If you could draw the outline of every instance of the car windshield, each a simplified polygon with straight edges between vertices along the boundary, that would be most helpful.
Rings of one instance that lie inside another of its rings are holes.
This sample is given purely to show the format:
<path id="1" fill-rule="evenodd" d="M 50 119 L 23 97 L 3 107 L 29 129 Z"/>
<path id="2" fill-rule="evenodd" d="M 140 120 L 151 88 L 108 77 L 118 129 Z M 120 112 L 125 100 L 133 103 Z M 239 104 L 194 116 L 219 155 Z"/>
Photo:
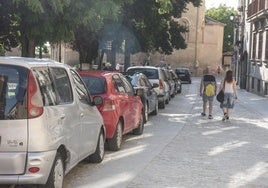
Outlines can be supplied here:
<path id="1" fill-rule="evenodd" d="M 26 101 L 27 93 L 26 95 L 28 70 L 22 67 L 7 65 L 0 65 L 0 120 L 9 119 L 21 119 L 26 118 L 26 111 L 24 110 L 26 106 L 22 107 L 22 106 L 27 104 Z"/>
<path id="2" fill-rule="evenodd" d="M 156 69 L 138 68 L 134 68 L 136 69 L 129 69 L 127 72 L 131 75 L 135 74 L 136 73 L 142 73 L 147 76 L 148 79 L 158 79 L 158 70 Z"/>
<path id="3" fill-rule="evenodd" d="M 177 73 L 181 73 L 185 74 L 189 71 L 186 69 L 177 69 L 176 71 Z"/>
<path id="4" fill-rule="evenodd" d="M 93 76 L 82 76 L 82 78 L 84 82 L 90 93 L 91 94 L 93 95 L 106 93 L 106 82 L 104 78 L 97 77 Z"/>

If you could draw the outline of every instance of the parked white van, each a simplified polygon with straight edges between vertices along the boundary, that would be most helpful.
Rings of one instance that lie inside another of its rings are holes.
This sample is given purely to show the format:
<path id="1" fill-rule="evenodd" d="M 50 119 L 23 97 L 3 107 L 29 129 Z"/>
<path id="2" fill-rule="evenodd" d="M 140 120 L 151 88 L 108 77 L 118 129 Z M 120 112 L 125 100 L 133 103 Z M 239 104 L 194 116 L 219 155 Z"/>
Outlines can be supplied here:
<path id="1" fill-rule="evenodd" d="M 43 187 L 56 188 L 62 187 L 63 183 L 64 175 L 70 171 L 73 167 L 83 159 L 87 159 L 92 162 L 102 162 L 104 155 L 105 128 L 102 117 L 95 105 L 102 105 L 102 100 L 99 96 L 91 101 L 89 93 L 80 77 L 75 70 L 68 66 L 60 63 L 49 60 L 15 57 L 0 57 L 0 184 L 35 184 Z"/>

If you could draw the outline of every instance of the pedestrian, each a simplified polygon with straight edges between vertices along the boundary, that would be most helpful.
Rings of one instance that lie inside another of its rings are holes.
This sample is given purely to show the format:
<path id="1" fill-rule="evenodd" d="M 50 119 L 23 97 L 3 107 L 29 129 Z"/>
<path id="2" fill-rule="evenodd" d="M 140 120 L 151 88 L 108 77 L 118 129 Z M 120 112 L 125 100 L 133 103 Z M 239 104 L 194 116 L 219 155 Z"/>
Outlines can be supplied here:
<path id="1" fill-rule="evenodd" d="M 200 85 L 200 96 L 202 97 L 203 103 L 203 111 L 201 114 L 202 116 L 206 116 L 207 103 L 209 103 L 209 113 L 208 117 L 209 119 L 213 119 L 212 113 L 213 107 L 213 103 L 215 95 L 217 89 L 217 85 L 215 76 L 211 74 L 211 70 L 209 66 L 207 69 L 206 75 L 205 73 L 203 77 L 202 77 Z"/>
<path id="2" fill-rule="evenodd" d="M 221 66 L 219 64 L 217 67 L 217 75 L 220 76 L 221 74 Z"/>
<path id="3" fill-rule="evenodd" d="M 220 106 L 223 110 L 224 115 L 222 119 L 222 121 L 224 121 L 229 120 L 230 116 L 230 112 L 232 108 L 233 110 L 234 104 L 234 99 L 238 99 L 237 94 L 236 82 L 235 79 L 233 77 L 233 72 L 232 70 L 228 70 L 226 73 L 225 78 L 222 80 L 220 88 L 221 89 L 224 91 L 224 100 L 220 105 Z"/>
<path id="4" fill-rule="evenodd" d="M 115 71 L 115 68 L 112 67 L 111 63 L 107 62 L 106 64 L 105 62 L 105 68 L 104 66 L 103 70 L 114 71 Z"/>

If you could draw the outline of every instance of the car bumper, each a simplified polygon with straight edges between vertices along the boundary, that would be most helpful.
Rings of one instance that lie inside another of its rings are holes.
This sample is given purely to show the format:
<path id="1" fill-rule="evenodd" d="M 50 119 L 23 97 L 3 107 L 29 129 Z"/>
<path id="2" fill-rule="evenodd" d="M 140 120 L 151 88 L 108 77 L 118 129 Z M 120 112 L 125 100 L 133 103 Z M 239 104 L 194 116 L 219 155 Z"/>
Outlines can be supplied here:
<path id="1" fill-rule="evenodd" d="M 0 175 L 0 184 L 45 184 L 47 180 L 51 170 L 51 168 L 53 164 L 56 153 L 55 149 L 54 151 L 50 151 L 37 153 L 28 153 L 28 157 L 27 162 L 26 169 L 24 174 L 14 175 Z M 32 167 L 38 167 L 40 170 L 36 173 L 31 173 L 27 170 Z"/>

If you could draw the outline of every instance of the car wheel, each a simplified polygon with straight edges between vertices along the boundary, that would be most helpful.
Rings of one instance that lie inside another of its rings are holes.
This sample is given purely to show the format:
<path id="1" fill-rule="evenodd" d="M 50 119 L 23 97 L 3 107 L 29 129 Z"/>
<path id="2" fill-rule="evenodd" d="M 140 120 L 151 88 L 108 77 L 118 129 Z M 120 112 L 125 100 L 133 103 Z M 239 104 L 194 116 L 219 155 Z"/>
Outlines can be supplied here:
<path id="1" fill-rule="evenodd" d="M 39 187 L 48 188 L 61 188 L 63 187 L 64 171 L 64 167 L 63 160 L 60 154 L 61 153 L 57 153 L 49 176 L 46 184 Z"/>
<path id="2" fill-rule="evenodd" d="M 144 120 L 145 124 L 148 120 L 149 119 L 148 115 L 149 117 L 148 112 L 148 105 L 146 102 L 144 105 L 143 114 L 144 118 L 143 116 Z"/>
<path id="3" fill-rule="evenodd" d="M 144 122 L 143 115 L 141 115 L 140 118 L 139 124 L 137 128 L 133 130 L 133 134 L 137 135 L 141 135 L 143 133 L 144 127 Z"/>
<path id="4" fill-rule="evenodd" d="M 101 129 L 99 136 L 97 146 L 95 152 L 91 155 L 89 157 L 89 162 L 95 163 L 99 163 L 103 160 L 104 156 L 104 144 L 105 144 L 104 140 L 105 140 L 103 131 Z"/>
<path id="5" fill-rule="evenodd" d="M 155 108 L 153 112 L 152 111 L 152 115 L 157 115 L 158 113 L 158 101 L 156 101 Z"/>
<path id="6" fill-rule="evenodd" d="M 170 98 L 169 96 L 165 101 L 165 104 L 169 104 Z"/>
<path id="7" fill-rule="evenodd" d="M 159 106 L 159 108 L 164 109 L 165 109 L 165 101 L 163 100 L 164 101 L 160 101 Z"/>
<path id="8" fill-rule="evenodd" d="M 107 140 L 108 148 L 109 150 L 113 151 L 117 151 L 121 148 L 122 140 L 123 133 L 122 128 L 122 124 L 121 120 L 119 120 L 117 125 L 116 128 L 113 138 Z"/>

